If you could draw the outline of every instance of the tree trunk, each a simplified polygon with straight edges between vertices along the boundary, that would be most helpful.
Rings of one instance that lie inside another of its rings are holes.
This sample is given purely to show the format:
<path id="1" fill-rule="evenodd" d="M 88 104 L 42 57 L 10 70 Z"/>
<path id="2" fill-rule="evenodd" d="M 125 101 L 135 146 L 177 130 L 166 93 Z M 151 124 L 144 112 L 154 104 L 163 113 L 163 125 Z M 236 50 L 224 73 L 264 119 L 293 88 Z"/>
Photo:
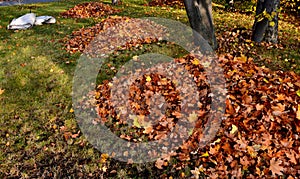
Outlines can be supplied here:
<path id="1" fill-rule="evenodd" d="M 184 3 L 191 27 L 203 37 L 211 45 L 213 49 L 217 49 L 217 43 L 213 24 L 212 11 L 212 4 L 211 0 L 184 0 Z M 198 39 L 196 34 L 195 37 L 194 35 L 196 45 L 200 45 Z"/>
<path id="2" fill-rule="evenodd" d="M 264 41 L 274 43 L 278 43 L 278 12 L 280 0 L 258 0 L 256 10 L 256 16 L 255 21 L 253 27 L 253 33 L 252 37 L 253 41 L 258 42 Z"/>

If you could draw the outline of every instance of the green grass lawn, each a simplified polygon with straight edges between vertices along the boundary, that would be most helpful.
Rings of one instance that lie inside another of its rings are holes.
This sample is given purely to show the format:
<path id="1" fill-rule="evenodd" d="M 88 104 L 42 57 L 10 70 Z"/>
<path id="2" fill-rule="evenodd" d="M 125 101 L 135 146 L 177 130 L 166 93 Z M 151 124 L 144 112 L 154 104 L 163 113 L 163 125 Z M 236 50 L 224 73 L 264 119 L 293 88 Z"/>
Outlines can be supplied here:
<path id="1" fill-rule="evenodd" d="M 111 159 L 104 162 L 103 156 L 87 142 L 84 136 L 80 135 L 78 137 L 66 139 L 66 135 L 70 133 L 75 134 L 79 131 L 72 108 L 72 81 L 77 59 L 81 54 L 69 54 L 63 47 L 62 39 L 69 35 L 75 30 L 85 27 L 92 26 L 104 18 L 77 19 L 65 18 L 60 17 L 59 13 L 64 11 L 83 1 L 78 0 L 7 7 L 0 7 L 0 114 L 0 177 L 36 177 L 47 176 L 51 177 L 82 176 L 112 176 L 122 178 L 133 177 L 137 175 L 154 176 L 159 172 L 150 164 L 133 164 L 128 171 L 125 164 Z M 299 48 L 300 28 L 290 22 L 280 21 L 280 37 L 285 46 L 283 50 L 277 49 L 263 50 L 258 46 L 252 47 L 265 59 L 275 59 L 269 63 L 258 61 L 260 65 L 267 65 L 278 70 L 292 70 L 300 74 L 300 61 Z M 123 0 L 123 4 L 116 7 L 123 11 L 117 14 L 121 16 L 138 17 L 153 16 L 171 18 L 188 24 L 188 20 L 184 9 L 153 7 L 144 6 L 147 0 Z M 243 14 L 226 12 L 218 8 L 214 8 L 214 18 L 217 35 L 221 34 L 230 28 L 243 26 L 250 30 L 254 18 Z M 30 10 L 38 15 L 50 15 L 57 18 L 57 23 L 52 25 L 35 26 L 30 29 L 22 31 L 10 31 L 5 28 L 12 19 L 29 12 Z M 149 50 L 158 51 L 156 44 L 145 48 Z M 132 52 L 123 52 L 132 56 L 143 51 L 134 51 Z M 165 45 L 162 51 L 167 54 L 172 54 Z M 181 169 L 186 176 L 191 174 L 188 169 Z M 108 167 L 113 172 L 108 174 L 104 172 Z M 169 177 L 175 171 L 165 171 Z M 105 0 L 105 4 L 111 2 Z"/>

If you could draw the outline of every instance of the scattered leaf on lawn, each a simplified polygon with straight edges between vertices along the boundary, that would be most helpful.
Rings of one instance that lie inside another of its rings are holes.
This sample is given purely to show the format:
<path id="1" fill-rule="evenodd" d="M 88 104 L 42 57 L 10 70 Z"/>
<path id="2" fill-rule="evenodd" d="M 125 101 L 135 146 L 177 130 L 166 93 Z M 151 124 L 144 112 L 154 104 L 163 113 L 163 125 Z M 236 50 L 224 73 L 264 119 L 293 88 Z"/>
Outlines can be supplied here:
<path id="1" fill-rule="evenodd" d="M 160 158 L 156 160 L 155 165 L 158 169 L 163 169 L 164 162 L 165 161 Z"/>
<path id="2" fill-rule="evenodd" d="M 0 95 L 2 95 L 3 94 L 5 90 L 0 88 Z"/>

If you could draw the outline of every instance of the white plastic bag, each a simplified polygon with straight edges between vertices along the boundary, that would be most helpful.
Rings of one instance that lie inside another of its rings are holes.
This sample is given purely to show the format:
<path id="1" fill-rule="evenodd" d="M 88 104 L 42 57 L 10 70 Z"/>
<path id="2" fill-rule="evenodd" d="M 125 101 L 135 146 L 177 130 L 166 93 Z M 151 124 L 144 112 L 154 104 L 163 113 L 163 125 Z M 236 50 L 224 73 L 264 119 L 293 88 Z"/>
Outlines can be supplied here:
<path id="1" fill-rule="evenodd" d="M 37 17 L 36 18 L 34 25 L 51 24 L 56 23 L 56 19 L 54 17 L 50 16 L 39 16 Z"/>
<path id="2" fill-rule="evenodd" d="M 56 23 L 56 19 L 54 17 L 50 16 L 41 16 L 35 17 L 37 16 L 33 13 L 29 13 L 17 18 L 13 19 L 11 23 L 7 26 L 8 29 L 13 30 L 20 30 L 27 29 L 33 26 L 34 25 L 51 24 Z"/>
<path id="3" fill-rule="evenodd" d="M 11 23 L 7 26 L 7 28 L 12 30 L 21 29 L 27 29 L 33 26 L 35 22 L 36 16 L 34 13 L 30 13 L 26 14 L 18 18 L 14 18 Z"/>

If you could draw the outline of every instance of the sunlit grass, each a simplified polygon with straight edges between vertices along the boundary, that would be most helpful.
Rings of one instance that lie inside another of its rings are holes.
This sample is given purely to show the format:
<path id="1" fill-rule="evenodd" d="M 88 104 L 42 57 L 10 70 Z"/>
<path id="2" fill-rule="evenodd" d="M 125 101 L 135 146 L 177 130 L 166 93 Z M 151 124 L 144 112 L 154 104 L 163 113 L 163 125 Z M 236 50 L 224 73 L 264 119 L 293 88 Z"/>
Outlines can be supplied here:
<path id="1" fill-rule="evenodd" d="M 83 168 L 88 172 L 100 172 L 104 164 L 99 163 L 100 153 L 90 146 L 83 136 L 65 141 L 64 132 L 60 127 L 66 126 L 73 134 L 79 131 L 72 110 L 72 97 L 71 99 L 73 74 L 80 54 L 70 54 L 63 49 L 62 39 L 69 35 L 75 30 L 94 25 L 104 18 L 78 19 L 61 18 L 58 14 L 83 1 L 79 0 L 37 4 L 7 7 L 0 7 L 0 89 L 5 91 L 0 96 L 0 134 L 1 138 L 0 145 L 0 179 L 6 175 L 26 177 L 33 173 L 37 172 L 34 167 L 36 163 L 50 165 L 43 168 L 59 173 L 63 176 L 67 171 L 71 173 Z M 188 24 L 185 10 L 171 7 L 155 7 L 143 6 L 148 2 L 144 0 L 123 0 L 123 4 L 117 7 L 123 11 L 116 15 L 134 17 L 148 17 L 152 16 L 170 18 Z M 300 30 L 291 23 L 280 21 L 280 36 L 288 46 L 282 52 L 276 49 L 264 52 L 260 52 L 264 57 L 277 60 L 279 64 L 284 63 L 286 70 L 291 66 L 289 62 L 295 63 L 297 72 L 300 73 L 299 49 L 288 48 L 290 44 L 299 42 Z M 10 31 L 5 28 L 12 19 L 31 11 L 39 15 L 51 15 L 57 18 L 57 23 L 52 25 L 36 26 L 30 29 L 22 31 Z M 215 26 L 217 30 L 225 30 L 230 27 L 242 27 L 251 28 L 254 18 L 243 14 L 226 12 L 222 10 L 213 11 Z M 144 46 L 144 50 L 161 53 L 177 57 L 185 53 L 166 45 L 154 45 Z M 146 52 L 142 50 L 137 51 L 127 51 L 119 56 L 127 56 L 129 61 L 131 56 Z M 283 62 L 277 58 L 280 54 L 288 55 Z M 104 79 L 111 77 L 106 74 L 99 75 Z M 105 0 L 105 4 L 111 1 Z M 115 65 L 121 65 L 117 61 Z M 106 166 L 110 166 L 109 161 Z"/>

